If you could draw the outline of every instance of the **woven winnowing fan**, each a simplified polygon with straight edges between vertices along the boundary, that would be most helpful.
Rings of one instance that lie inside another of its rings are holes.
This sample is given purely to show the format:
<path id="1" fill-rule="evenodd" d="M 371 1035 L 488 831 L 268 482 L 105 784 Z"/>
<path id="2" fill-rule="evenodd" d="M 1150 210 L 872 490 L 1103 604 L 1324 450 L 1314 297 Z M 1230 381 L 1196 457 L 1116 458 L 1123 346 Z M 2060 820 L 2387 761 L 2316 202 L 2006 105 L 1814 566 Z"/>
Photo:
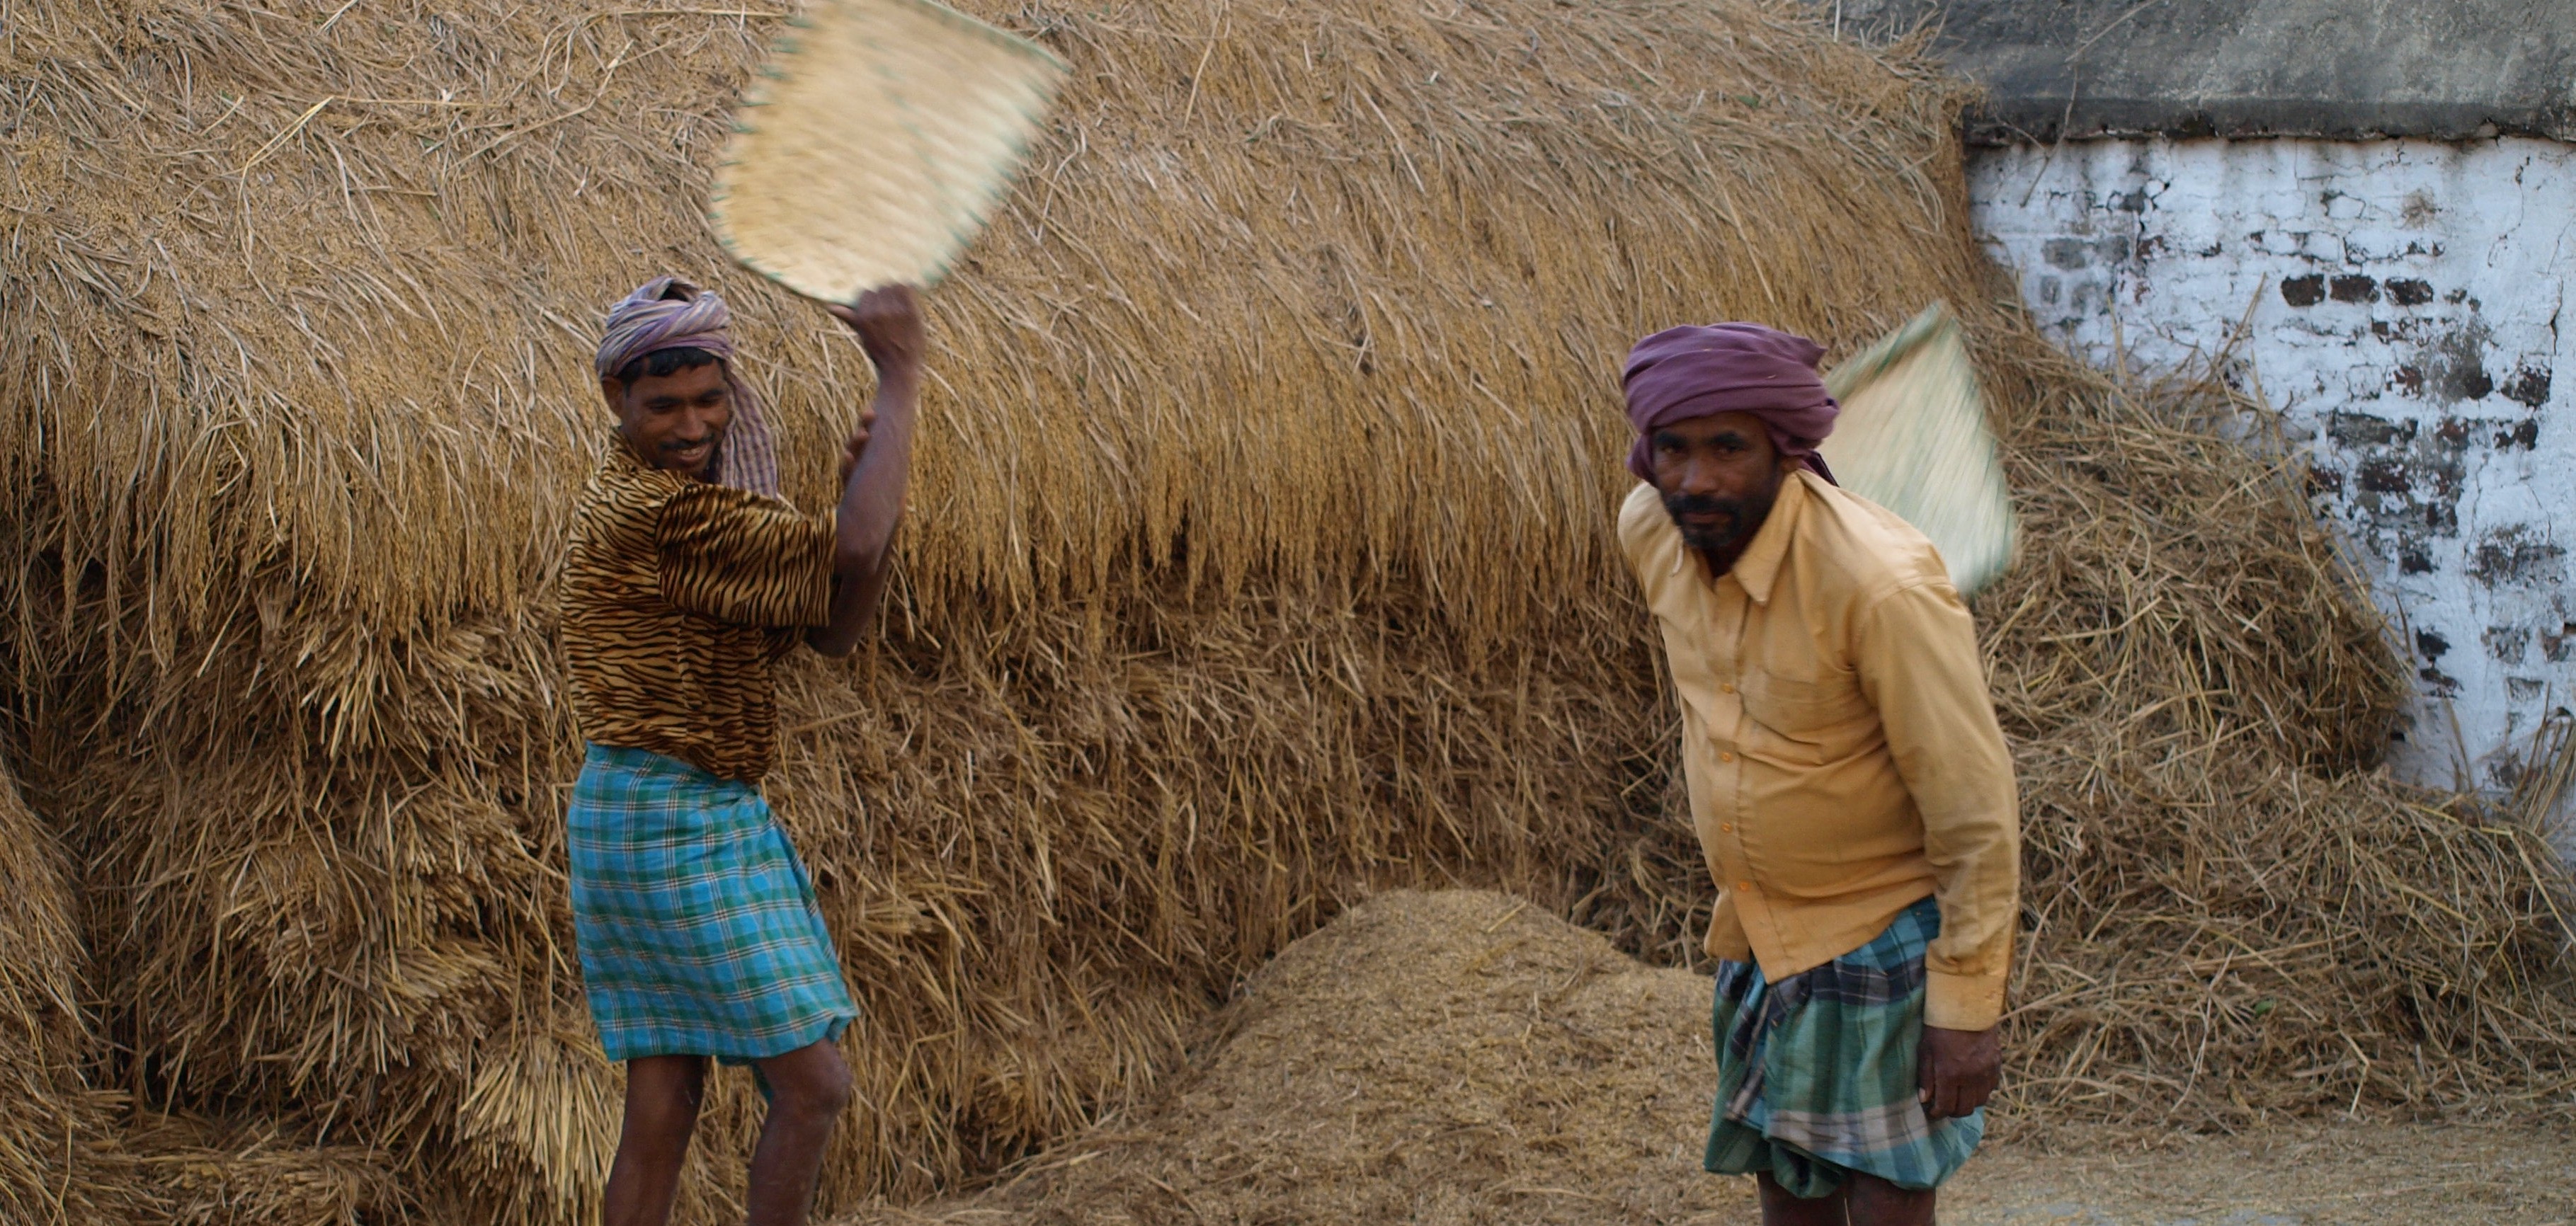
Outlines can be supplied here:
<path id="1" fill-rule="evenodd" d="M 1844 407 L 1821 451 L 1841 485 L 1893 511 L 1924 533 L 1940 552 L 1961 595 L 1972 595 L 2003 573 L 2013 561 L 2017 535 L 2014 511 L 1982 397 L 1958 324 L 1944 306 L 1937 304 L 1829 373 L 1825 382 Z"/>
<path id="2" fill-rule="evenodd" d="M 892 283 L 935 284 L 972 240 L 1007 188 L 1067 69 L 1045 49 L 927 0 L 813 0 L 778 43 L 741 108 L 715 186 L 708 216 L 718 236 L 741 263 L 812 299 L 847 303 L 867 289 Z"/>

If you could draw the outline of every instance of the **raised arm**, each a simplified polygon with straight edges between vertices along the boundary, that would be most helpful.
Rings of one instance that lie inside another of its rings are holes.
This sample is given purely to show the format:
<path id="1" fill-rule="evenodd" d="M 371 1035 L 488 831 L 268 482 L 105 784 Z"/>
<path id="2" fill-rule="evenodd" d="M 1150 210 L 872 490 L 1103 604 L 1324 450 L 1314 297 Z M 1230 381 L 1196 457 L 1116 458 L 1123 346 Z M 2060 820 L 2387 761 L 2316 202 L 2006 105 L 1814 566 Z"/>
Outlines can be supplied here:
<path id="1" fill-rule="evenodd" d="M 919 396 L 925 335 L 913 291 L 903 285 L 868 291 L 853 305 L 828 308 L 856 332 L 880 379 L 875 402 L 862 413 L 848 441 L 842 465 L 842 492 L 837 511 L 833 560 L 833 592 L 828 623 L 807 633 L 807 644 L 826 655 L 841 656 L 853 651 L 877 612 L 886 583 L 891 547 L 903 511 Z"/>

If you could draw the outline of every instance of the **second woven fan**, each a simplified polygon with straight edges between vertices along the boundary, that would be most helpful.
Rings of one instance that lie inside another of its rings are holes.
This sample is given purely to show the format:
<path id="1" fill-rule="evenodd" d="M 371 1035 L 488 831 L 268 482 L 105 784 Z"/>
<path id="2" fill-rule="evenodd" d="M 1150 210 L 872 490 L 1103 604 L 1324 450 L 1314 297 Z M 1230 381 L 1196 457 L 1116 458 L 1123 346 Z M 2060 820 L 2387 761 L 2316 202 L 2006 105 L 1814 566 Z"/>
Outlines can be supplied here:
<path id="1" fill-rule="evenodd" d="M 1955 588 L 1971 596 L 2008 570 L 2016 551 L 2017 529 L 2010 495 L 1980 389 L 1957 320 L 1938 303 L 1827 374 L 1827 389 L 1843 403 L 1841 418 L 1820 448 L 1839 483 L 1905 518 L 1932 541 L 1948 566 Z"/>

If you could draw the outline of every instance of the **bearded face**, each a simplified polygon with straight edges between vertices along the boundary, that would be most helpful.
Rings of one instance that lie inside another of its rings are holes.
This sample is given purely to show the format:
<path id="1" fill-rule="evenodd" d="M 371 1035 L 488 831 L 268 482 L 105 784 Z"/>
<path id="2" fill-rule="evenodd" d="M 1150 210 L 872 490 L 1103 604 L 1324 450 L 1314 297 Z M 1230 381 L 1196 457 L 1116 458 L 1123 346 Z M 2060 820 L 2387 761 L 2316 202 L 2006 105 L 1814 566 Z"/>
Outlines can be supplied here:
<path id="1" fill-rule="evenodd" d="M 1675 422 L 1655 429 L 1648 439 L 1648 458 L 1657 492 L 1686 545 L 1707 557 L 1718 572 L 1728 568 L 1765 522 L 1792 462 L 1783 459 L 1760 419 L 1749 413 L 1729 412 Z"/>

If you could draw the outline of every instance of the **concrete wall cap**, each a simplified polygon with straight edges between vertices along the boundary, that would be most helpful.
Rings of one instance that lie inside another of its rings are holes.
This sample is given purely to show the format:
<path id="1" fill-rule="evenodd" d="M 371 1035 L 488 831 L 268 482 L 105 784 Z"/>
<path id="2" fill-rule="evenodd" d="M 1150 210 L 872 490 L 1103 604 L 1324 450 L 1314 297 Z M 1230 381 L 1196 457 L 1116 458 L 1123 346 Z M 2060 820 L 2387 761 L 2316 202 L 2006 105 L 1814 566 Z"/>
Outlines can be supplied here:
<path id="1" fill-rule="evenodd" d="M 1944 59 L 1987 91 L 1966 119 L 1970 140 L 1991 144 L 2138 135 L 2353 138 L 2394 136 L 2467 141 L 2511 134 L 2576 140 L 2576 0 L 2132 0 L 1815 0 L 1853 35 L 1887 39 L 1929 25 Z"/>

